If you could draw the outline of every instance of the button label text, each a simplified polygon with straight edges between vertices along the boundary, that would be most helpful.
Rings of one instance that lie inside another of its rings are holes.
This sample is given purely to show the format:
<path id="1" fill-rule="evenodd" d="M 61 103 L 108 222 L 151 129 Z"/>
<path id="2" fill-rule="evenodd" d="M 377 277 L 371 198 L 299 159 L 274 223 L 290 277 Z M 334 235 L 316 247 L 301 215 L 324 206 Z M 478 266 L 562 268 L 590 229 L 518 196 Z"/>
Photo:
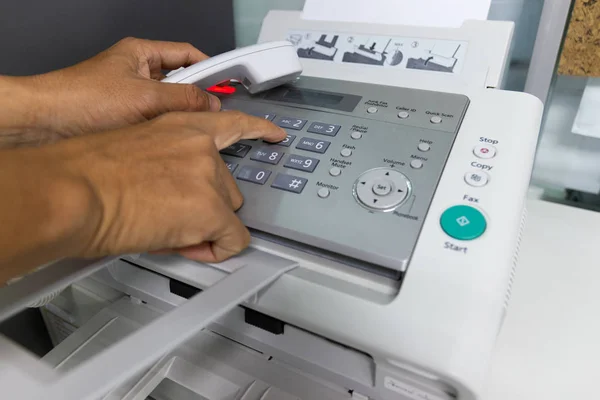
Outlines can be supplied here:
<path id="1" fill-rule="evenodd" d="M 489 165 L 476 162 L 472 162 L 471 165 L 472 167 L 480 169 L 485 171 L 489 171 L 494 167 Z"/>
<path id="2" fill-rule="evenodd" d="M 463 200 L 465 200 L 471 203 L 479 203 L 479 198 L 477 198 L 470 196 L 466 194 L 464 195 L 463 196 Z"/>
<path id="3" fill-rule="evenodd" d="M 449 250 L 462 253 L 467 254 L 468 248 L 464 246 L 458 246 L 450 242 L 445 242 L 444 244 L 444 248 L 448 250 Z"/>
<path id="4" fill-rule="evenodd" d="M 498 144 L 498 140 L 496 140 L 489 138 L 484 137 L 480 137 L 479 140 L 481 142 L 494 145 Z"/>

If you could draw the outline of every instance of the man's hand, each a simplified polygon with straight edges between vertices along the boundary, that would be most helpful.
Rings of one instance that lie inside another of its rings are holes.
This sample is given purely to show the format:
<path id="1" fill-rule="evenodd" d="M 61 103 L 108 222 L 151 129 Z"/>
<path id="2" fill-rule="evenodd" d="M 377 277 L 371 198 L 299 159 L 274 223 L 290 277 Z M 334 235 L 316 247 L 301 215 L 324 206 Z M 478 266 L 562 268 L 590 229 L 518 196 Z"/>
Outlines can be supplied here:
<path id="1" fill-rule="evenodd" d="M 146 121 L 165 113 L 176 111 L 217 111 L 221 108 L 218 98 L 203 91 L 194 85 L 159 82 L 163 77 L 161 70 L 173 70 L 190 65 L 208 58 L 205 54 L 187 43 L 163 42 L 128 38 L 122 40 L 107 50 L 90 59 L 71 67 L 31 78 L 29 88 L 35 95 L 38 111 L 37 126 L 63 136 L 73 136 L 85 133 L 114 129 Z"/>
<path id="2" fill-rule="evenodd" d="M 219 150 L 242 139 L 263 137 L 272 141 L 281 141 L 285 136 L 285 132 L 268 122 L 236 112 L 206 114 L 170 114 L 141 125 L 102 135 L 73 144 L 71 150 L 83 155 L 71 164 L 72 168 L 81 171 L 98 197 L 102 216 L 89 241 L 82 249 L 82 255 L 91 256 L 170 249 L 179 249 L 201 261 L 217 262 L 236 254 L 249 244 L 249 233 L 233 212 L 242 206 L 243 199 L 232 176 L 219 155 Z"/>
<path id="3" fill-rule="evenodd" d="M 249 233 L 234 213 L 244 202 L 232 176 L 219 155 L 218 150 L 245 138 L 262 138 L 275 143 L 285 138 L 285 132 L 266 120 L 231 111 L 216 113 L 171 113 L 137 125 L 113 131 L 79 137 L 42 147 L 0 152 L 0 190 L 6 194 L 0 201 L 0 242 L 5 244 L 0 252 L 0 275 L 4 267 L 30 268 L 60 257 L 91 257 L 173 249 L 190 258 L 206 262 L 217 262 L 237 254 L 249 244 Z"/>

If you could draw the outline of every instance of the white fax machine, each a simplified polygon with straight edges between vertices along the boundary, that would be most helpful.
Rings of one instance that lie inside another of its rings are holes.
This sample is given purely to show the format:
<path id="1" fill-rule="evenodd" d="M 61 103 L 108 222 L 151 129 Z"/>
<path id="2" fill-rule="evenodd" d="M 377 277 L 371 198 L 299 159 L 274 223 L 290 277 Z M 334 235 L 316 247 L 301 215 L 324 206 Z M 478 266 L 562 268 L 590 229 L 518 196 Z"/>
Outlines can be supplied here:
<path id="1" fill-rule="evenodd" d="M 219 94 L 224 109 L 236 109 L 269 119 L 288 131 L 287 139 L 275 145 L 247 139 L 221 151 L 246 200 L 238 215 L 253 233 L 250 249 L 219 265 L 204 265 L 173 256 L 132 255 L 96 261 L 65 260 L 41 269 L 0 290 L 0 319 L 25 306 L 40 306 L 56 347 L 40 362 L 0 337 L 0 386 L 17 398 L 78 399 L 146 399 L 327 400 L 332 399 L 417 400 L 480 400 L 481 386 L 507 309 L 525 214 L 524 207 L 542 113 L 541 103 L 530 95 L 499 90 L 512 35 L 511 23 L 472 22 L 456 30 L 309 22 L 293 12 L 271 12 L 265 20 L 258 47 L 242 49 L 212 61 L 211 68 L 228 72 L 235 81 Z M 179 82 L 194 74 L 204 87 L 215 84 L 214 72 L 198 66 L 175 73 L 167 79 Z M 251 85 L 278 78 L 278 82 L 256 92 Z M 263 72 L 278 65 L 286 67 L 278 73 Z M 482 40 L 495 34 L 496 41 L 484 46 Z"/>

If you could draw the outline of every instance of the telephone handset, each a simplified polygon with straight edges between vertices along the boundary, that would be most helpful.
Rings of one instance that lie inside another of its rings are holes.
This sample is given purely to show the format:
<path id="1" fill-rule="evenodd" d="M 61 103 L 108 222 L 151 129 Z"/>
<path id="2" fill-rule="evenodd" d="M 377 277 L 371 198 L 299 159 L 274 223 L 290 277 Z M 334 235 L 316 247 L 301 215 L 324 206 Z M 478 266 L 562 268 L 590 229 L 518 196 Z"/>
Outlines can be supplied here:
<path id="1" fill-rule="evenodd" d="M 285 41 L 278 41 L 274 42 L 264 43 L 236 49 L 210 58 L 187 67 L 172 71 L 162 82 L 173 83 L 194 84 L 204 89 L 228 80 L 236 80 L 246 87 L 249 93 L 254 94 L 270 89 L 295 79 L 302 73 L 302 66 L 292 43 Z"/>

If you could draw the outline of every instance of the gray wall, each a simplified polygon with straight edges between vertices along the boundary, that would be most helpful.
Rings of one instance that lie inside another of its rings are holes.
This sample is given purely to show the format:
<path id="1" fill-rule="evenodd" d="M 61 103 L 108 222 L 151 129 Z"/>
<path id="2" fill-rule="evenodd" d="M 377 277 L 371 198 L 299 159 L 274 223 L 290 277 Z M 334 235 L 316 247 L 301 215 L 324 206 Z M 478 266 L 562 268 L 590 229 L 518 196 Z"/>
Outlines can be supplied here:
<path id="1" fill-rule="evenodd" d="M 19 0 L 14 1 L 3 1 L 0 6 L 0 74 L 11 75 L 29 75 L 48 71 L 71 65 L 94 55 L 126 36 L 133 36 L 152 39 L 190 42 L 211 56 L 235 48 L 232 0 L 37 0 Z"/>

